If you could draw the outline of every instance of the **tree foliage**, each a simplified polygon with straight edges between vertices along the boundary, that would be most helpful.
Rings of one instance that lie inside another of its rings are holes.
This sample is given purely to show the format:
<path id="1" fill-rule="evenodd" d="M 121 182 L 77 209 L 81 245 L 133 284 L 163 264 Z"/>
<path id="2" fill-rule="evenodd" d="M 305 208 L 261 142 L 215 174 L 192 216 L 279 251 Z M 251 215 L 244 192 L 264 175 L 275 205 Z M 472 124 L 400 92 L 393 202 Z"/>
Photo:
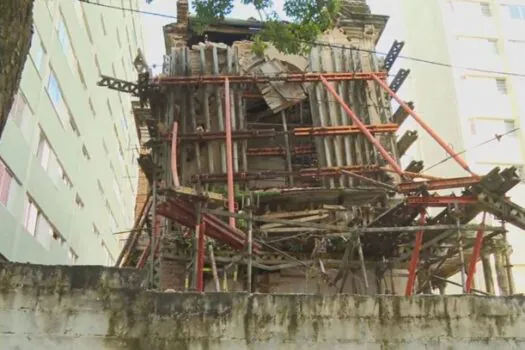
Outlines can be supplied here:
<path id="1" fill-rule="evenodd" d="M 244 5 L 253 5 L 258 12 L 264 24 L 262 30 L 253 37 L 255 51 L 260 54 L 269 42 L 280 51 L 290 54 L 301 54 L 309 51 L 318 36 L 334 26 L 340 8 L 341 0 L 285 0 L 284 7 L 284 12 L 293 21 L 289 22 L 282 21 L 273 9 L 273 4 L 271 0 L 241 0 Z M 208 25 L 224 19 L 232 11 L 234 0 L 194 0 L 193 5 L 198 22 L 197 31 L 203 32 Z"/>

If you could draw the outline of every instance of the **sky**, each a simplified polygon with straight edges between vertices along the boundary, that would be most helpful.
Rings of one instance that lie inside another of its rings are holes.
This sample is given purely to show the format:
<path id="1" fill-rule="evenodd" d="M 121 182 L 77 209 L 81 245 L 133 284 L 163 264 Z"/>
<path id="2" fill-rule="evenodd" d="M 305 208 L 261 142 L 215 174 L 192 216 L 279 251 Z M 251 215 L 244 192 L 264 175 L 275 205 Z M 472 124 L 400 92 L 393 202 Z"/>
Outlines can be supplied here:
<path id="1" fill-rule="evenodd" d="M 144 14 L 142 17 L 146 59 L 150 65 L 161 65 L 163 56 L 165 52 L 163 33 L 163 26 L 170 23 L 176 22 L 176 20 L 162 17 Z M 144 0 L 142 3 L 141 10 L 150 12 L 166 14 L 176 17 L 176 0 L 154 0 L 151 4 L 147 4 Z M 258 18 L 258 15 L 253 6 L 244 5 L 238 0 L 235 3 L 234 9 L 229 17 L 240 19 L 246 19 L 250 17 Z M 283 14 L 282 9 L 284 0 L 274 0 L 274 4 L 276 9 L 279 14 Z M 191 8 L 191 0 L 190 1 L 190 10 Z"/>

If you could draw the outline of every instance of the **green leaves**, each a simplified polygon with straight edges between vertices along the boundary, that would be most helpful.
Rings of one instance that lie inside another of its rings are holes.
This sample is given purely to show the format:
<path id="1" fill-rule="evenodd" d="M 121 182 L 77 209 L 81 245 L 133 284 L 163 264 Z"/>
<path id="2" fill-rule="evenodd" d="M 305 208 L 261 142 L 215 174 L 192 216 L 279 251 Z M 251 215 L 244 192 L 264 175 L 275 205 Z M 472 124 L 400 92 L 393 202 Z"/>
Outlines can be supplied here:
<path id="1" fill-rule="evenodd" d="M 257 54 L 262 55 L 268 43 L 273 44 L 279 51 L 289 54 L 303 54 L 309 52 L 317 37 L 334 26 L 341 5 L 339 0 L 285 0 L 284 9 L 287 16 L 292 19 L 292 23 L 283 22 L 272 8 L 273 4 L 271 0 L 241 0 L 244 5 L 253 5 L 259 12 L 265 22 L 263 29 L 251 39 L 254 41 L 253 51 Z M 233 0 L 194 0 L 193 7 L 197 15 L 197 25 L 195 29 L 199 32 L 203 32 L 206 26 L 226 17 L 233 10 Z"/>

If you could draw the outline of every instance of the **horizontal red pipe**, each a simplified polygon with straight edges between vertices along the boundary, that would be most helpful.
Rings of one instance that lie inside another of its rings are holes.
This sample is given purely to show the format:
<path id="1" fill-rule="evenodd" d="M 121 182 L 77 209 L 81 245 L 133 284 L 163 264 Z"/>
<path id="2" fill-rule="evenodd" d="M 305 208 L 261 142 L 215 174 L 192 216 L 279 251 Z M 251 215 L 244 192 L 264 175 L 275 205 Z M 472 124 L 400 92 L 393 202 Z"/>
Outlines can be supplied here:
<path id="1" fill-rule="evenodd" d="M 262 84 L 274 81 L 280 81 L 292 83 L 298 83 L 315 82 L 320 81 L 322 77 L 329 81 L 369 80 L 373 80 L 375 76 L 386 78 L 387 74 L 383 72 L 364 72 L 346 73 L 298 73 L 275 76 L 253 75 L 226 75 L 186 76 L 171 76 L 157 77 L 152 79 L 152 84 L 167 85 L 207 84 L 223 84 L 227 78 L 231 84 Z"/>

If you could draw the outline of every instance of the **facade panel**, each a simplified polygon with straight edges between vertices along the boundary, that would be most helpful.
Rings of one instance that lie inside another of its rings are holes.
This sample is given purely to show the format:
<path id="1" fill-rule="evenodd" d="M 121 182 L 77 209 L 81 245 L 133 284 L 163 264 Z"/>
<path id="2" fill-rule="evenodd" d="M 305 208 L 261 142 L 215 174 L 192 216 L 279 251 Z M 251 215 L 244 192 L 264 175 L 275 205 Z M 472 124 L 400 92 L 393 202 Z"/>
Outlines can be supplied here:
<path id="1" fill-rule="evenodd" d="M 2 173 L 0 191 L 0 218 L 2 235 L 6 236 L 0 249 L 0 253 L 10 260 L 62 264 L 74 263 L 89 264 L 110 264 L 118 253 L 120 237 L 112 233 L 131 229 L 137 181 L 136 148 L 137 140 L 129 95 L 100 88 L 96 85 L 99 74 L 113 75 L 112 64 L 120 68 L 116 71 L 117 78 L 132 80 L 134 72 L 131 54 L 135 55 L 142 46 L 140 18 L 136 13 L 124 10 L 116 10 L 74 0 L 35 1 L 34 18 L 34 35 L 29 57 L 25 66 L 20 90 L 16 98 L 0 148 L 0 160 L 7 170 Z M 117 5 L 129 9 L 138 7 L 138 0 L 126 0 Z M 13 185 L 6 190 L 8 179 Z M 107 143 L 106 149 L 101 146 L 104 139 Z M 108 111 L 108 104 L 117 114 Z"/>

